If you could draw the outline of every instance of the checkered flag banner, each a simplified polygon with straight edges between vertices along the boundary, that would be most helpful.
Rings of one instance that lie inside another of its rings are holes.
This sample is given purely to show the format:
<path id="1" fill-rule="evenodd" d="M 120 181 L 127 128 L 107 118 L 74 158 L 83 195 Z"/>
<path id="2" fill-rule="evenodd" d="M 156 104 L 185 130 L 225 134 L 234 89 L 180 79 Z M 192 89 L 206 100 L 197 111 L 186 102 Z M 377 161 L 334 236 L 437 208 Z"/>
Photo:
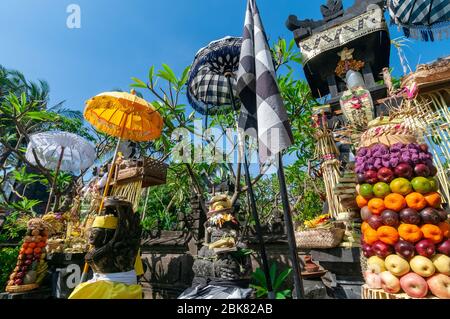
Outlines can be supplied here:
<path id="1" fill-rule="evenodd" d="M 245 21 L 237 81 L 237 90 L 241 103 L 241 110 L 238 127 L 248 135 L 258 138 L 259 152 L 259 159 L 261 163 L 266 163 L 270 158 L 292 145 L 293 138 L 287 114 L 279 90 L 271 53 L 255 0 L 248 0 Z"/>

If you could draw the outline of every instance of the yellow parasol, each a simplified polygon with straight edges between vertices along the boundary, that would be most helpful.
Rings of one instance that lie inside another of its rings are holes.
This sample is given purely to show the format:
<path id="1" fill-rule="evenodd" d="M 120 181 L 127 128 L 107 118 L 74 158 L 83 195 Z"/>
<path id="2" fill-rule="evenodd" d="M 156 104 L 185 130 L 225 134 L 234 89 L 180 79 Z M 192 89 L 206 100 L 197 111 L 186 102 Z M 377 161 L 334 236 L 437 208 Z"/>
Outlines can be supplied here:
<path id="1" fill-rule="evenodd" d="M 131 93 L 123 92 L 108 92 L 102 93 L 88 100 L 84 112 L 84 117 L 88 121 L 98 130 L 106 134 L 117 137 L 119 139 L 116 147 L 99 209 L 99 213 L 103 210 L 104 200 L 108 193 L 111 180 L 114 170 L 120 144 L 122 139 L 130 140 L 138 142 L 150 141 L 160 137 L 163 126 L 163 120 L 160 114 L 150 103 L 136 95 L 133 89 Z M 85 263 L 81 282 L 84 281 L 88 271 L 88 264 Z M 142 273 L 142 265 L 137 257 L 136 262 L 136 269 Z"/>
<path id="2" fill-rule="evenodd" d="M 135 91 L 132 89 L 131 93 L 121 92 L 108 92 L 102 93 L 92 98 L 86 102 L 86 107 L 84 111 L 84 117 L 88 121 L 98 130 L 109 135 L 114 136 L 119 138 L 111 165 L 99 210 L 101 212 L 103 205 L 103 200 L 107 196 L 116 161 L 121 140 L 124 139 L 140 142 L 149 141 L 160 137 L 163 126 L 163 119 L 157 110 L 147 101 L 135 95 Z"/>

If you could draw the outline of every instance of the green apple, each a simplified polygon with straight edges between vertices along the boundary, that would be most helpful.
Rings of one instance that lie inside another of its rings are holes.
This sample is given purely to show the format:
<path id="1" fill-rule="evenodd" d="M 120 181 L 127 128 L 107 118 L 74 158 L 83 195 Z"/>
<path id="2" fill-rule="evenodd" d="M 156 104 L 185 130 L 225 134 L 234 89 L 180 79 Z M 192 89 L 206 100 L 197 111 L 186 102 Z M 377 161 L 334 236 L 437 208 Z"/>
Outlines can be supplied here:
<path id="1" fill-rule="evenodd" d="M 399 178 L 395 178 L 390 184 L 390 188 L 393 193 L 395 193 L 400 194 L 404 196 L 412 192 L 413 188 L 411 184 L 408 179 L 401 177 Z"/>
<path id="2" fill-rule="evenodd" d="M 359 193 L 360 195 L 367 199 L 369 199 L 373 197 L 373 186 L 370 184 L 366 183 L 361 185 L 360 184 Z"/>
<path id="3" fill-rule="evenodd" d="M 412 179 L 411 184 L 414 190 L 419 193 L 423 194 L 428 193 L 432 191 L 432 185 L 428 179 L 424 177 L 420 176 L 413 178 L 413 181 Z"/>
<path id="4" fill-rule="evenodd" d="M 439 187 L 439 184 L 437 179 L 433 177 L 428 177 L 428 179 L 431 185 L 431 191 L 434 192 L 438 191 Z"/>
<path id="5" fill-rule="evenodd" d="M 376 197 L 380 198 L 384 198 L 385 197 L 389 194 L 391 193 L 390 188 L 388 184 L 384 182 L 377 182 L 373 187 L 373 193 Z"/>

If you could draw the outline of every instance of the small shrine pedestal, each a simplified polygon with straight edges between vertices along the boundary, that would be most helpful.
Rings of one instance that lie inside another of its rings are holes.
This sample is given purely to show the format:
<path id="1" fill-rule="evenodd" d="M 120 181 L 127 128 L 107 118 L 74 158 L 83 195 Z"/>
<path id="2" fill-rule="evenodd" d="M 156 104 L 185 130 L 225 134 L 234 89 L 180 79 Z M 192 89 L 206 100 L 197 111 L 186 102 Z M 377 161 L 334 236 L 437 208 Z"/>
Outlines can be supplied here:
<path id="1" fill-rule="evenodd" d="M 361 299 L 361 286 L 365 283 L 362 274 L 360 258 L 360 248 L 356 247 L 352 248 L 347 248 L 335 247 L 337 248 L 325 249 L 313 249 L 309 250 L 313 260 L 319 264 L 329 272 L 325 277 L 331 280 L 330 285 L 332 292 L 328 294 L 337 299 Z"/>

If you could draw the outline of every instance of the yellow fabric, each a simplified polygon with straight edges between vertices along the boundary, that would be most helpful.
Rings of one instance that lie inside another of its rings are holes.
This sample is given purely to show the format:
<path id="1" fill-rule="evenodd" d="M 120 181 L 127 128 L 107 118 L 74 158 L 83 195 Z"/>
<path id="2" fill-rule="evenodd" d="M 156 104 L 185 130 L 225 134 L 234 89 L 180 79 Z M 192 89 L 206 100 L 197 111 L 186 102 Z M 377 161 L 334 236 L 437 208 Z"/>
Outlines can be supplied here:
<path id="1" fill-rule="evenodd" d="M 97 281 L 92 283 L 88 282 L 82 283 L 76 287 L 69 297 L 69 299 L 142 299 L 142 287 L 139 285 L 126 285 L 126 284 L 108 281 Z"/>
<path id="2" fill-rule="evenodd" d="M 118 224 L 118 218 L 114 216 L 110 215 L 105 215 L 107 216 L 96 216 L 93 223 L 91 227 L 94 228 L 95 228 L 116 229 Z"/>
<path id="3" fill-rule="evenodd" d="M 142 264 L 140 249 L 139 249 L 135 262 L 134 268 L 137 276 L 140 276 L 144 274 L 143 263 Z"/>
<path id="4" fill-rule="evenodd" d="M 133 94 L 122 92 L 105 92 L 94 97 L 86 102 L 86 107 L 84 111 L 84 118 L 100 131 L 109 135 L 139 142 L 148 141 L 160 137 L 163 126 L 163 119 L 155 107 L 143 99 Z"/>

